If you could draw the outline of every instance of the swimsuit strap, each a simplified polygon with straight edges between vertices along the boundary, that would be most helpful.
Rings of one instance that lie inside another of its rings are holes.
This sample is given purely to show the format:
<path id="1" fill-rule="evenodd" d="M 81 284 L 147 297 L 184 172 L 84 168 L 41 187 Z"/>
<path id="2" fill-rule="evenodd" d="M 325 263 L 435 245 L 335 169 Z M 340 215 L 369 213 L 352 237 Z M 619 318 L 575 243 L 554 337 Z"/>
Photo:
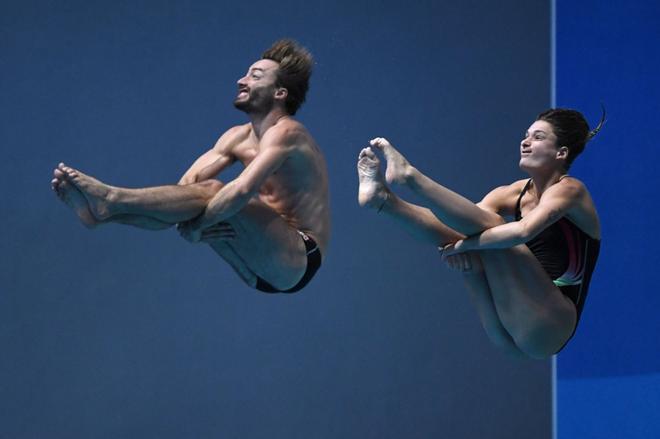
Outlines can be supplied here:
<path id="1" fill-rule="evenodd" d="M 520 206 L 521 208 L 521 202 L 522 198 L 527 191 L 530 185 L 531 185 L 532 179 L 530 178 L 525 185 L 520 194 L 517 200 L 515 210 L 515 218 L 516 220 L 520 220 L 522 218 L 521 213 Z"/>
<path id="2" fill-rule="evenodd" d="M 320 249 L 317 243 L 305 233 L 299 230 L 297 230 L 297 231 L 303 240 L 304 244 L 306 248 L 306 255 L 309 255 L 308 256 L 315 251 Z"/>
<path id="3" fill-rule="evenodd" d="M 521 202 L 522 198 L 524 195 L 528 190 L 532 182 L 532 179 L 530 178 L 525 185 L 518 198 L 516 203 L 515 214 L 515 218 L 516 220 L 520 220 L 522 218 L 521 213 L 520 206 L 521 208 Z M 564 178 L 570 176 L 567 174 L 561 175 L 558 181 L 560 181 Z"/>

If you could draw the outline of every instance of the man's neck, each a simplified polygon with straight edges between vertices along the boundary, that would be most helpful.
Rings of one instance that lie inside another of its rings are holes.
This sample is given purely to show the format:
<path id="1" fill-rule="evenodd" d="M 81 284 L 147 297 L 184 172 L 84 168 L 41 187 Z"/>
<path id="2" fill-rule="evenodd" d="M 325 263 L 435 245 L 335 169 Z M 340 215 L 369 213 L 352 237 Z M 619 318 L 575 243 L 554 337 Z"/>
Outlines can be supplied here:
<path id="1" fill-rule="evenodd" d="M 260 139 L 264 133 L 281 119 L 290 115 L 280 107 L 275 107 L 267 113 L 252 113 L 247 115 L 251 121 L 252 129 L 258 139 Z"/>

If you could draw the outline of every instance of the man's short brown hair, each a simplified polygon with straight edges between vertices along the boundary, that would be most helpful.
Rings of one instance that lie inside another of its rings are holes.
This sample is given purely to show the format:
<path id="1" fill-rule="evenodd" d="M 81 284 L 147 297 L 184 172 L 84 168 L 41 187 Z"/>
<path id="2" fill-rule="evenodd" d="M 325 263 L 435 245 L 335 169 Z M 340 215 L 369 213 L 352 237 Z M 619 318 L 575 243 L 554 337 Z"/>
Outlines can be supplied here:
<path id="1" fill-rule="evenodd" d="M 277 86 L 282 87 L 287 89 L 288 93 L 285 103 L 287 112 L 291 115 L 295 114 L 304 101 L 309 87 L 309 79 L 312 72 L 313 62 L 313 58 L 310 52 L 295 41 L 290 39 L 282 39 L 277 41 L 268 49 L 262 55 L 262 59 L 269 59 L 279 63 L 277 74 Z"/>

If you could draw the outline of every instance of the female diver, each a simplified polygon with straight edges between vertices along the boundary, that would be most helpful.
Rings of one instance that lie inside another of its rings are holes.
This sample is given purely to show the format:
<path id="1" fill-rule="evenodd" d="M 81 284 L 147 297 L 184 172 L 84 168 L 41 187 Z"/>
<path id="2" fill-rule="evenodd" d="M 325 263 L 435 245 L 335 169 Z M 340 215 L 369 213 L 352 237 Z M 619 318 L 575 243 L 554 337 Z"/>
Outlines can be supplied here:
<path id="1" fill-rule="evenodd" d="M 435 182 L 415 168 L 385 138 L 375 138 L 360 152 L 358 161 L 359 189 L 359 204 L 392 217 L 414 235 L 439 247 L 448 266 L 461 272 L 487 335 L 495 345 L 515 355 L 543 359 L 560 351 L 574 333 L 581 314 L 600 248 L 600 223 L 592 198 L 584 184 L 568 174 L 569 168 L 589 140 L 599 132 L 605 120 L 605 112 L 595 130 L 591 130 L 582 114 L 574 110 L 556 108 L 540 113 L 521 141 L 519 167 L 531 177 L 493 190 L 476 204 Z M 405 185 L 423 198 L 428 208 L 411 204 L 396 196 L 385 183 Z M 379 160 L 371 147 L 381 150 L 387 162 L 385 180 L 379 170 Z M 516 221 L 506 222 L 506 216 L 514 217 Z"/>

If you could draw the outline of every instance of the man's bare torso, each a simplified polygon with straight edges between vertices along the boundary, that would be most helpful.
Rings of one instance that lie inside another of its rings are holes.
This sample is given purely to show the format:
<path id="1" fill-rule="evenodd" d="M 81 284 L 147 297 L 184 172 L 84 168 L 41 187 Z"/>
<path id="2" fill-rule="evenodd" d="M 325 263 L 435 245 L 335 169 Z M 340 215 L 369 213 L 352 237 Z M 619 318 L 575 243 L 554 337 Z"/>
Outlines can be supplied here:
<path id="1" fill-rule="evenodd" d="M 325 160 L 317 144 L 303 125 L 292 119 L 287 118 L 277 122 L 278 128 L 285 128 L 295 132 L 295 146 L 282 164 L 260 187 L 258 197 L 261 201 L 282 216 L 292 227 L 309 235 L 314 239 L 324 253 L 330 234 L 330 218 L 327 169 Z M 260 152 L 260 142 L 249 123 L 236 128 L 238 133 L 228 147 L 226 153 L 247 167 Z"/>

